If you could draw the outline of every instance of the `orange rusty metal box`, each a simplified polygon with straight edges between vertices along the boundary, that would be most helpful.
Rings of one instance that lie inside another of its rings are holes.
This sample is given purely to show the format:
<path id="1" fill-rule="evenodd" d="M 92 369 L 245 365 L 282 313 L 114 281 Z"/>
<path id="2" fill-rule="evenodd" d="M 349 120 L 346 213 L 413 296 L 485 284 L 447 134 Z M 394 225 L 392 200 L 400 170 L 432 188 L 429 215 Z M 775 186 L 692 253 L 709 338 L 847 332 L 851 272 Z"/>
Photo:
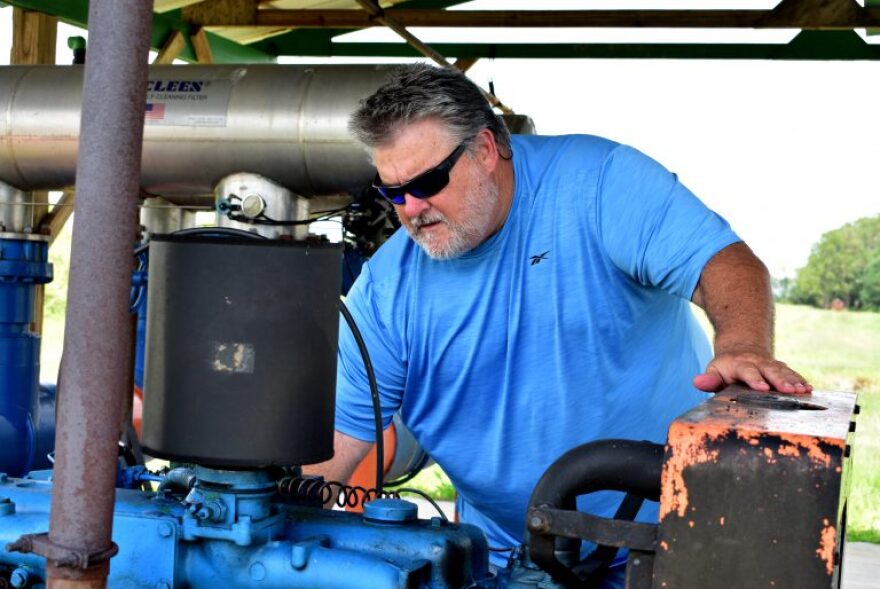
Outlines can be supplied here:
<path id="1" fill-rule="evenodd" d="M 854 416 L 858 411 L 854 393 L 817 392 L 800 396 L 763 394 L 740 387 L 731 387 L 677 419 L 670 427 L 662 476 L 659 530 L 655 561 L 653 587 L 658 589 L 753 588 L 829 589 L 839 587 L 850 468 Z"/>

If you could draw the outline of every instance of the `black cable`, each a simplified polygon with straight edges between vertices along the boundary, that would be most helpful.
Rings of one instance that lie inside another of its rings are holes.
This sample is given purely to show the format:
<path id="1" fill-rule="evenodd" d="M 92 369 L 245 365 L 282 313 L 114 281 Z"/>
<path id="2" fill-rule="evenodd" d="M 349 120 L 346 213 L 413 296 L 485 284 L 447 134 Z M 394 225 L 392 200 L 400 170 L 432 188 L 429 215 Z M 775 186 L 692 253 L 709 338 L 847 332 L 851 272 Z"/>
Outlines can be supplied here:
<path id="1" fill-rule="evenodd" d="M 320 215 L 334 215 L 338 213 L 347 211 L 351 208 L 351 204 L 342 207 L 337 209 L 333 209 L 324 211 L 315 211 L 311 214 Z"/>
<path id="2" fill-rule="evenodd" d="M 383 490 L 384 466 L 384 447 L 381 406 L 374 370 L 363 338 L 354 320 L 344 302 L 340 299 L 338 306 L 350 328 L 355 339 L 361 354 L 369 382 L 374 413 L 377 457 L 376 464 L 376 490 L 381 494 Z"/>
<path id="3" fill-rule="evenodd" d="M 298 220 L 278 220 L 272 219 L 264 215 L 252 218 L 241 215 L 233 215 L 231 212 L 226 215 L 230 220 L 257 225 L 282 226 L 292 226 L 305 225 L 320 221 L 325 221 L 332 218 L 342 212 L 346 211 L 350 207 L 348 207 L 327 211 L 316 212 L 319 216 L 308 219 Z"/>
<path id="4" fill-rule="evenodd" d="M 399 494 L 404 493 L 408 493 L 415 494 L 420 496 L 429 502 L 437 511 L 445 523 L 449 521 L 446 515 L 442 510 L 435 500 L 426 493 L 418 489 L 410 488 L 398 488 L 395 492 Z"/>

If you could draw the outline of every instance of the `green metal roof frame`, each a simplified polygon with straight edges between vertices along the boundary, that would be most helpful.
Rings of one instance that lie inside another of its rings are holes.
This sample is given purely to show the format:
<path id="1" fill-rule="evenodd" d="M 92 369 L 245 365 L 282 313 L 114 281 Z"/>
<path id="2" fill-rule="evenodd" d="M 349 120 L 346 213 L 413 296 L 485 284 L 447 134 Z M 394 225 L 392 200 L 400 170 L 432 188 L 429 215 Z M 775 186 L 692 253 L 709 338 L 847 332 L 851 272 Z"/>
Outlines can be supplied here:
<path id="1" fill-rule="evenodd" d="M 496 44 L 474 43 L 431 43 L 432 47 L 448 58 L 582 58 L 812 60 L 880 60 L 880 45 L 866 43 L 855 31 L 824 31 L 813 30 L 799 32 L 788 44 L 664 43 L 598 43 L 578 44 L 506 43 Z M 406 43 L 334 43 L 332 39 L 353 29 L 316 29 L 302 28 L 247 45 L 240 44 L 208 32 L 215 63 L 247 63 L 274 62 L 278 56 L 341 57 L 422 57 L 415 49 Z M 6 0 L 0 3 L 54 15 L 64 22 L 87 28 L 88 0 Z M 195 53 L 188 36 L 196 28 L 183 20 L 181 9 L 154 15 L 151 45 L 157 51 L 174 31 L 182 31 L 188 41 L 179 58 L 190 61 L 195 60 Z M 436 0 L 411 0 L 394 5 L 400 9 L 440 9 L 464 3 L 460 1 Z M 880 0 L 868 0 L 866 6 L 879 6 Z"/>

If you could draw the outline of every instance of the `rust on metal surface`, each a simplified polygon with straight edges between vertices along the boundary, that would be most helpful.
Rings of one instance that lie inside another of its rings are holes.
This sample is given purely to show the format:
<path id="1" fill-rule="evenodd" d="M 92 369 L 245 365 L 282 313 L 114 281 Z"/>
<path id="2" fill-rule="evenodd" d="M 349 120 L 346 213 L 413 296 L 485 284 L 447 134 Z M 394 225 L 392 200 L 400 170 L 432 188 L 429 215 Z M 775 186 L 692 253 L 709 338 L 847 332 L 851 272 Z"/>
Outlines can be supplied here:
<path id="1" fill-rule="evenodd" d="M 832 575 L 834 564 L 834 555 L 836 544 L 836 528 L 830 523 L 828 519 L 823 519 L 824 526 L 821 533 L 820 543 L 819 547 L 816 551 L 817 556 L 825 562 L 828 575 Z"/>
<path id="2" fill-rule="evenodd" d="M 807 395 L 764 394 L 741 387 L 731 387 L 677 419 L 670 427 L 662 476 L 659 547 L 655 571 L 658 586 L 699 587 L 718 578 L 732 578 L 730 588 L 766 586 L 825 587 L 839 577 L 839 555 L 849 480 L 847 474 L 853 435 L 852 416 L 857 412 L 855 394 L 817 391 Z M 731 550 L 737 554 L 735 560 L 724 554 Z"/>
<path id="3" fill-rule="evenodd" d="M 675 422 L 671 427 L 667 446 L 672 456 L 664 463 L 662 478 L 660 509 L 660 520 L 665 519 L 669 513 L 674 512 L 680 517 L 684 517 L 688 506 L 688 491 L 683 476 L 684 471 L 690 466 L 710 462 L 717 462 L 719 451 L 710 449 L 707 443 L 729 433 L 728 428 L 717 432 L 702 430 L 692 425 L 682 424 Z"/>
<path id="4" fill-rule="evenodd" d="M 85 570 L 68 567 L 60 567 L 47 562 L 46 570 L 48 582 L 46 586 L 50 589 L 103 589 L 106 585 L 106 578 L 109 573 L 109 561 L 105 561 Z"/>

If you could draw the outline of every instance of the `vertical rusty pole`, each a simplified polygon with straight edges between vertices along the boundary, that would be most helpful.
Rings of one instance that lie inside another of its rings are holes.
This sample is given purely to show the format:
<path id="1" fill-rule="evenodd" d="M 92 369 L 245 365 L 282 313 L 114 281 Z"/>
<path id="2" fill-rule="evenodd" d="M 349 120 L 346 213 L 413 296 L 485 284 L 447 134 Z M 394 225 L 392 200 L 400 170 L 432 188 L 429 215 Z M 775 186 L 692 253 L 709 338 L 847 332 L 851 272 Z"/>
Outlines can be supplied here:
<path id="1" fill-rule="evenodd" d="M 132 249 L 136 239 L 145 96 L 153 0 L 91 0 L 89 11 L 89 49 L 85 65 L 82 113 L 76 179 L 76 199 L 62 371 L 56 439 L 56 457 L 48 542 L 53 546 L 80 555 L 97 556 L 98 563 L 80 558 L 48 559 L 47 568 L 48 589 L 106 587 L 111 540 L 119 434 L 124 395 L 131 395 L 132 325 L 129 315 L 129 295 L 132 267 Z"/>

